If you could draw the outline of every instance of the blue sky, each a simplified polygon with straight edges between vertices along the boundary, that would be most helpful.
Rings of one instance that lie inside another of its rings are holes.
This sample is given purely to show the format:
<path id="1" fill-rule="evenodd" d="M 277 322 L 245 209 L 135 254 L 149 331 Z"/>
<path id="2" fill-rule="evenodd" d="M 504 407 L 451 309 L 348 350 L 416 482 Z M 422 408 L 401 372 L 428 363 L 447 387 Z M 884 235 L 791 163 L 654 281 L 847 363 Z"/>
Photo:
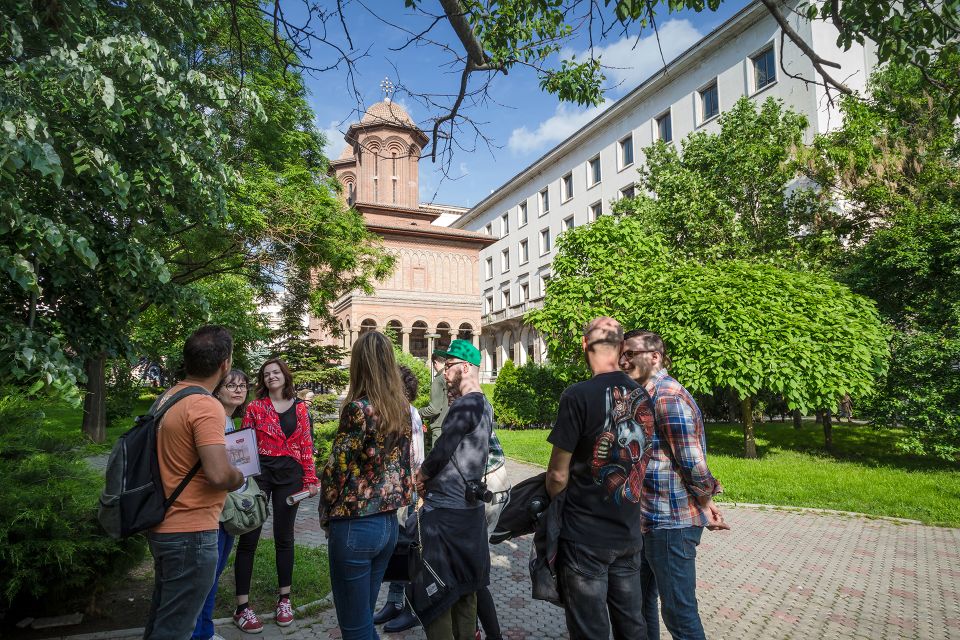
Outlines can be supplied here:
<path id="1" fill-rule="evenodd" d="M 507 76 L 497 76 L 492 85 L 490 101 L 470 108 L 469 113 L 496 147 L 490 149 L 471 135 L 461 136 L 446 180 L 428 157 L 420 161 L 420 200 L 472 207 L 483 198 L 662 67 L 661 57 L 652 30 L 639 37 L 614 34 L 593 43 L 607 69 L 607 104 L 590 109 L 562 103 L 540 90 L 534 71 L 517 67 Z M 308 75 L 307 81 L 318 126 L 328 134 L 327 154 L 335 159 L 344 148 L 343 133 L 359 116 L 358 109 L 384 99 L 379 85 L 386 76 L 398 87 L 395 99 L 406 107 L 415 121 L 429 134 L 432 116 L 439 112 L 420 103 L 410 93 L 452 94 L 459 83 L 460 68 L 449 66 L 451 55 L 437 46 L 411 46 L 396 52 L 409 38 L 403 29 L 413 32 L 424 30 L 431 20 L 404 9 L 403 0 L 353 0 L 345 8 L 354 48 L 368 54 L 357 62 L 355 82 L 364 104 L 359 106 L 342 69 Z M 659 16 L 660 42 L 668 62 L 747 4 L 746 0 L 723 1 L 720 11 L 698 14 L 691 11 Z M 430 36 L 441 42 L 459 45 L 445 19 L 437 24 Z M 322 67 L 331 64 L 330 50 L 315 46 L 312 55 L 312 65 Z M 589 46 L 585 37 L 569 42 L 563 57 L 580 54 Z M 437 0 L 422 0 L 419 5 L 428 12 L 441 13 Z M 330 33 L 337 32 L 338 24 L 329 23 Z M 346 45 L 345 37 L 337 40 Z"/>

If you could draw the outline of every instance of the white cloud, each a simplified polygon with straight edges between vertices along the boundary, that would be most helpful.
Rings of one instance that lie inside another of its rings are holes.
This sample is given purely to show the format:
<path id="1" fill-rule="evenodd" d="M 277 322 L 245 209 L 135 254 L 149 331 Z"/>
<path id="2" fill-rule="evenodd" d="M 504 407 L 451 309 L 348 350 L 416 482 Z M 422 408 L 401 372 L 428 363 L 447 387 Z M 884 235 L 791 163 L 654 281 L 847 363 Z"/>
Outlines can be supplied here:
<path id="1" fill-rule="evenodd" d="M 625 37 L 607 45 L 594 48 L 594 55 L 599 58 L 613 93 L 623 93 L 632 89 L 662 68 L 664 59 L 669 62 L 704 36 L 687 19 L 668 21 L 659 27 L 659 46 L 656 35 L 652 31 L 643 38 Z M 613 102 L 608 101 L 597 107 L 582 109 L 563 103 L 558 105 L 553 115 L 541 123 L 532 131 L 525 126 L 513 130 L 508 143 L 510 150 L 516 153 L 530 153 L 565 139 L 598 115 Z M 560 52 L 561 59 L 585 59 L 590 52 L 566 49 Z M 662 46 L 663 58 L 660 52 Z"/>
<path id="2" fill-rule="evenodd" d="M 659 26 L 659 46 L 656 34 L 650 29 L 647 35 L 638 39 L 634 36 L 622 38 L 605 46 L 594 47 L 594 56 L 600 59 L 604 74 L 616 92 L 625 92 L 631 90 L 663 67 L 664 58 L 668 63 L 704 36 L 687 19 L 672 19 Z M 579 60 L 583 60 L 589 55 L 589 51 L 574 51 L 570 49 L 565 49 L 559 53 L 562 59 L 574 57 Z"/>
<path id="3" fill-rule="evenodd" d="M 337 159 L 346 145 L 344 138 L 345 133 L 340 130 L 341 122 L 336 119 L 330 122 L 328 127 L 321 127 L 321 130 L 324 135 L 326 142 L 324 149 L 324 154 L 332 160 Z"/>
<path id="4" fill-rule="evenodd" d="M 468 166 L 465 162 L 461 162 L 459 165 L 459 169 L 461 174 L 461 176 L 465 176 L 469 174 L 469 170 Z"/>
<path id="5" fill-rule="evenodd" d="M 508 141 L 508 146 L 511 151 L 522 154 L 537 151 L 551 144 L 560 142 L 582 127 L 602 112 L 611 103 L 606 102 L 596 107 L 583 109 L 563 103 L 557 106 L 554 115 L 539 124 L 535 130 L 531 131 L 525 126 L 513 130 Z"/>

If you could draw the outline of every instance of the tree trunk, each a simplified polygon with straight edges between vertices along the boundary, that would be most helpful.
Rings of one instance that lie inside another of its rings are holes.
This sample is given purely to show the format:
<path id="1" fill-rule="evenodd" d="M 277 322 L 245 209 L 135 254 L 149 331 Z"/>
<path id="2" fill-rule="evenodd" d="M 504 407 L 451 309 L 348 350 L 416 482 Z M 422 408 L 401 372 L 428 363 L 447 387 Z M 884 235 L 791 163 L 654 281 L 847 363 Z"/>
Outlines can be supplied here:
<path id="1" fill-rule="evenodd" d="M 832 412 L 829 408 L 823 411 L 823 428 L 825 440 L 825 446 L 828 451 L 832 451 L 833 447 L 832 432 Z"/>
<path id="2" fill-rule="evenodd" d="M 738 413 L 739 399 L 735 391 L 730 390 L 727 394 L 728 420 L 731 424 L 740 421 L 740 417 Z"/>
<path id="3" fill-rule="evenodd" d="M 86 393 L 84 398 L 82 430 L 93 442 L 102 443 L 105 439 L 106 408 L 105 371 L 106 355 L 102 354 L 96 357 L 87 359 L 85 363 L 85 371 L 87 378 Z"/>
<path id="4" fill-rule="evenodd" d="M 819 409 L 815 411 L 815 423 L 818 424 L 822 424 L 824 411 L 821 409 Z"/>
<path id="5" fill-rule="evenodd" d="M 754 432 L 752 408 L 752 398 L 748 396 L 741 400 L 741 414 L 744 431 L 744 457 L 753 459 L 757 457 L 756 447 L 754 437 Z"/>
<path id="6" fill-rule="evenodd" d="M 798 430 L 802 428 L 802 417 L 801 412 L 798 408 L 792 411 L 793 420 L 793 424 L 794 428 Z"/>

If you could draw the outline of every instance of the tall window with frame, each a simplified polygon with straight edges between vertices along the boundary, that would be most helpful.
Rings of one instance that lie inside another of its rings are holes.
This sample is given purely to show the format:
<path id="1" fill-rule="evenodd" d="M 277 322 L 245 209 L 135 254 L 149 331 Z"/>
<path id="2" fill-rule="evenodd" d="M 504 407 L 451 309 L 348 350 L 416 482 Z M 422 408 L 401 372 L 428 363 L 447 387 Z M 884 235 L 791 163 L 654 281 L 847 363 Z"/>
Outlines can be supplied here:
<path id="1" fill-rule="evenodd" d="M 509 289 L 504 289 L 501 293 L 502 304 L 502 308 L 506 309 L 511 306 L 511 293 Z"/>
<path id="2" fill-rule="evenodd" d="M 656 119 L 657 131 L 658 139 L 666 143 L 672 142 L 672 119 L 670 111 L 667 111 Z"/>
<path id="3" fill-rule="evenodd" d="M 574 194 L 573 185 L 572 173 L 568 173 L 561 178 L 562 201 L 566 201 L 572 198 Z"/>
<path id="4" fill-rule="evenodd" d="M 751 58 L 754 70 L 754 90 L 758 91 L 776 81 L 776 64 L 774 47 L 771 45 Z"/>
<path id="5" fill-rule="evenodd" d="M 700 91 L 701 115 L 701 122 L 705 122 L 713 118 L 719 114 L 719 110 L 718 89 L 716 81 L 715 81 Z"/>
<path id="6" fill-rule="evenodd" d="M 600 156 L 599 155 L 588 161 L 588 180 L 589 186 L 593 186 L 599 183 L 602 179 Z"/>
<path id="7" fill-rule="evenodd" d="M 547 228 L 540 231 L 540 254 L 544 255 L 550 252 L 552 248 L 550 229 Z"/>
<path id="8" fill-rule="evenodd" d="M 633 147 L 633 140 L 632 135 L 620 140 L 618 144 L 620 153 L 619 152 L 620 160 L 620 168 L 622 169 L 633 164 L 634 160 Z"/>
<path id="9" fill-rule="evenodd" d="M 521 283 L 519 286 L 519 297 L 518 302 L 521 303 L 526 302 L 529 298 L 529 283 Z"/>
<path id="10" fill-rule="evenodd" d="M 393 150 L 392 155 L 392 203 L 397 204 L 398 175 L 397 168 L 397 152 Z"/>
<path id="11" fill-rule="evenodd" d="M 571 215 L 563 220 L 563 231 L 567 231 L 572 230 L 575 226 L 574 216 Z"/>
<path id="12" fill-rule="evenodd" d="M 598 202 L 591 204 L 589 210 L 589 220 L 592 222 L 596 220 L 603 215 L 602 206 L 602 202 Z"/>
<path id="13" fill-rule="evenodd" d="M 550 203 L 549 200 L 549 192 L 547 188 L 546 188 L 539 192 L 539 197 L 540 215 L 543 215 L 549 212 Z"/>
<path id="14" fill-rule="evenodd" d="M 488 314 L 492 313 L 493 309 L 493 295 L 485 295 L 484 314 Z"/>
<path id="15" fill-rule="evenodd" d="M 486 279 L 491 279 L 493 275 L 493 257 L 487 257 L 485 261 L 485 275 Z"/>
<path id="16" fill-rule="evenodd" d="M 526 201 L 519 203 L 518 212 L 518 227 L 521 227 L 527 224 L 528 220 L 528 214 L 527 205 Z"/>
<path id="17" fill-rule="evenodd" d="M 529 255 L 528 240 L 525 239 L 520 241 L 519 246 L 519 264 L 526 264 L 529 260 Z"/>
<path id="18" fill-rule="evenodd" d="M 507 236 L 510 230 L 509 227 L 509 213 L 504 213 L 501 217 L 501 237 Z"/>
<path id="19" fill-rule="evenodd" d="M 501 272 L 505 273 L 510 270 L 510 253 L 509 248 L 501 250 Z"/>

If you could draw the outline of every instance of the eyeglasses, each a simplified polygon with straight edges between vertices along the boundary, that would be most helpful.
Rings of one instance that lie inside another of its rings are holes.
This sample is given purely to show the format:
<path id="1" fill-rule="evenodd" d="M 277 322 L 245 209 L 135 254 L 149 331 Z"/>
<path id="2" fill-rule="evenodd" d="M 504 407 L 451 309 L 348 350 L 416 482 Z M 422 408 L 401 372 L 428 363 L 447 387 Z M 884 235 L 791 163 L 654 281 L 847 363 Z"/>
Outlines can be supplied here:
<path id="1" fill-rule="evenodd" d="M 626 358 L 631 359 L 642 353 L 660 353 L 656 350 L 639 350 L 635 351 L 631 350 L 626 350 L 622 352 L 621 356 Z"/>
<path id="2" fill-rule="evenodd" d="M 248 386 L 246 383 L 229 383 L 223 386 L 230 391 L 247 390 Z"/>
<path id="3" fill-rule="evenodd" d="M 466 363 L 466 361 L 450 361 L 448 360 L 443 366 L 444 370 L 448 370 L 453 366 L 461 365 L 462 364 Z"/>

